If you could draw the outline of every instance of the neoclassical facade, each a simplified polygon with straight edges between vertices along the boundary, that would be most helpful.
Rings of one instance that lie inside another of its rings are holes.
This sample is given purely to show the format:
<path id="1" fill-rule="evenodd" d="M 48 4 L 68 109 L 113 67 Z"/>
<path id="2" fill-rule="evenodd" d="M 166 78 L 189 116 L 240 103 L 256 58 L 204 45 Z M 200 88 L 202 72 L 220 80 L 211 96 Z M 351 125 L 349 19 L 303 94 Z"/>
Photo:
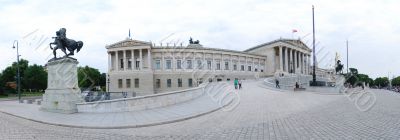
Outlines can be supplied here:
<path id="1" fill-rule="evenodd" d="M 150 42 L 128 39 L 106 46 L 108 54 L 108 76 L 109 82 L 107 87 L 110 92 L 135 92 L 137 96 L 159 93 L 184 89 L 197 86 L 204 82 L 231 81 L 235 79 L 253 79 L 261 77 L 271 76 L 278 71 L 304 74 L 308 73 L 310 50 L 305 44 L 300 41 L 293 40 L 293 43 L 288 40 L 278 40 L 263 44 L 257 46 L 244 51 L 239 51 L 205 47 L 199 44 L 190 44 L 187 46 L 156 46 Z"/>
<path id="2" fill-rule="evenodd" d="M 267 43 L 261 44 L 252 48 L 243 51 L 254 54 L 260 54 L 267 55 L 269 59 L 267 61 L 267 67 L 268 72 L 272 73 L 279 72 L 287 73 L 306 74 L 311 74 L 311 54 L 312 50 L 305 44 L 301 40 L 283 39 L 279 39 Z"/>

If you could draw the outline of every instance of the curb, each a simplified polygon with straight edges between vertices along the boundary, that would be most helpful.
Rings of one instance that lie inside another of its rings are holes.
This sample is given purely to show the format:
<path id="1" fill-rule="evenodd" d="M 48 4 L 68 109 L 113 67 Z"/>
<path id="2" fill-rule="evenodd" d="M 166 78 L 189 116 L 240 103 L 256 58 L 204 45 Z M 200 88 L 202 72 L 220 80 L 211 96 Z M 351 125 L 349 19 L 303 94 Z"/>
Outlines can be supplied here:
<path id="1" fill-rule="evenodd" d="M 225 105 L 221 107 L 219 107 L 215 109 L 191 116 L 182 118 L 178 118 L 178 119 L 161 122 L 152 123 L 146 124 L 133 125 L 119 126 L 109 126 L 111 127 L 105 126 L 90 126 L 72 125 L 64 124 L 47 122 L 29 118 L 24 117 L 10 113 L 6 112 L 0 110 L 0 113 L 2 113 L 19 118 L 27 120 L 44 124 L 52 125 L 57 126 L 67 127 L 74 128 L 78 128 L 97 129 L 119 129 L 134 128 L 147 127 L 165 124 L 173 123 L 191 119 L 196 118 L 201 116 L 206 115 L 221 109 L 231 104 L 234 101 L 230 101 Z"/>

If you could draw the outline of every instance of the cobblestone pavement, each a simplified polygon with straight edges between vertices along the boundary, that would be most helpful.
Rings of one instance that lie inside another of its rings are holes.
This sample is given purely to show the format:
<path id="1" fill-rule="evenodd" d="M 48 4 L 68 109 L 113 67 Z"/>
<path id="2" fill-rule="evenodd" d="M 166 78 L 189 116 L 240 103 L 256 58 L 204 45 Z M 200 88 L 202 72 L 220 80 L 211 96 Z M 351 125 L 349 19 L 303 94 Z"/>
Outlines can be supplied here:
<path id="1" fill-rule="evenodd" d="M 230 139 L 338 139 L 400 139 L 400 94 L 388 91 L 380 90 L 369 90 L 376 95 L 376 102 L 370 110 L 363 112 L 358 110 L 354 102 L 350 100 L 344 95 L 326 95 L 304 92 L 285 92 L 262 88 L 257 81 L 243 83 L 244 89 L 239 91 L 240 97 L 240 104 L 233 111 L 228 111 L 220 110 L 204 116 L 174 123 L 149 127 L 122 129 L 87 129 L 63 127 L 43 124 L 18 118 L 5 114 L 0 113 L 0 139 Z"/>

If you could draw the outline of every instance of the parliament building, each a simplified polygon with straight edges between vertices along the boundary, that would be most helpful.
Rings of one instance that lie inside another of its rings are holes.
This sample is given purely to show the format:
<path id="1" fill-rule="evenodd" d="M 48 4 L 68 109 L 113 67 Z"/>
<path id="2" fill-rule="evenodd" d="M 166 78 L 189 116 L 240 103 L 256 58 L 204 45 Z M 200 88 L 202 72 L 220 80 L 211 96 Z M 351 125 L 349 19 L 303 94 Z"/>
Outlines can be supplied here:
<path id="1" fill-rule="evenodd" d="M 161 93 L 164 92 L 181 90 L 197 86 L 204 82 L 232 81 L 235 79 L 256 79 L 262 77 L 272 76 L 277 73 L 285 73 L 310 74 L 310 58 L 312 50 L 300 40 L 286 39 L 280 39 L 258 45 L 243 51 L 214 48 L 202 46 L 198 43 L 191 43 L 186 46 L 157 46 L 150 42 L 128 39 L 126 39 L 110 45 L 106 45 L 108 56 L 108 77 L 109 81 L 107 87 L 109 92 L 123 92 L 134 93 L 138 96 Z"/>

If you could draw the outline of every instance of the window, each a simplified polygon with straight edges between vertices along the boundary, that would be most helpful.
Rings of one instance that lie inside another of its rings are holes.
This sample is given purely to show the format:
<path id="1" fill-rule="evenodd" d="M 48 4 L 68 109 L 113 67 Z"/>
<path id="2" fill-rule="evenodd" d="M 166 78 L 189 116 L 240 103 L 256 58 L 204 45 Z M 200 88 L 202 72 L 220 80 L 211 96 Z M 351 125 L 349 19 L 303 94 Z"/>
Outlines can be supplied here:
<path id="1" fill-rule="evenodd" d="M 229 70 L 229 62 L 225 61 L 225 70 Z"/>
<path id="2" fill-rule="evenodd" d="M 227 81 L 230 81 L 230 78 L 227 78 Z"/>
<path id="3" fill-rule="evenodd" d="M 193 85 L 193 81 L 190 77 L 188 80 L 188 87 L 192 87 Z"/>
<path id="4" fill-rule="evenodd" d="M 126 79 L 126 88 L 131 88 L 131 79 Z"/>
<path id="5" fill-rule="evenodd" d="M 178 87 L 182 87 L 182 79 L 179 78 L 178 81 Z"/>
<path id="6" fill-rule="evenodd" d="M 252 70 L 250 65 L 249 67 L 248 65 L 248 71 L 251 71 Z"/>
<path id="7" fill-rule="evenodd" d="M 262 72 L 264 72 L 262 68 L 261 71 Z"/>
<path id="8" fill-rule="evenodd" d="M 212 63 L 209 59 L 207 62 L 207 69 L 211 70 L 212 68 Z"/>
<path id="9" fill-rule="evenodd" d="M 123 69 L 124 68 L 124 64 L 123 59 L 120 59 L 120 68 Z"/>
<path id="10" fill-rule="evenodd" d="M 223 80 L 219 78 L 218 77 L 217 82 L 221 82 Z"/>
<path id="11" fill-rule="evenodd" d="M 170 60 L 166 60 L 166 69 L 172 69 L 172 61 Z"/>
<path id="12" fill-rule="evenodd" d="M 233 66 L 233 70 L 237 71 L 235 70 L 237 70 L 237 65 L 235 63 Z"/>
<path id="13" fill-rule="evenodd" d="M 244 71 L 245 69 L 244 65 L 241 65 L 241 71 Z"/>
<path id="14" fill-rule="evenodd" d="M 171 79 L 167 79 L 167 87 L 169 87 L 170 89 L 172 82 L 171 84 Z"/>
<path id="15" fill-rule="evenodd" d="M 211 78 L 209 78 L 208 81 L 211 82 L 214 80 Z"/>
<path id="16" fill-rule="evenodd" d="M 198 80 L 198 84 L 202 84 L 203 83 L 203 79 L 201 78 L 199 79 Z"/>
<path id="17" fill-rule="evenodd" d="M 187 69 L 192 69 L 192 60 L 187 60 Z"/>
<path id="18" fill-rule="evenodd" d="M 140 65 L 140 61 L 138 60 L 136 60 L 135 67 L 137 69 L 139 69 Z"/>
<path id="19" fill-rule="evenodd" d="M 155 69 L 161 69 L 161 61 L 160 60 L 156 60 L 155 63 Z"/>
<path id="20" fill-rule="evenodd" d="M 181 60 L 177 60 L 177 69 L 182 69 L 182 61 Z"/>
<path id="21" fill-rule="evenodd" d="M 135 80 L 135 88 L 139 88 L 139 79 L 137 77 Z"/>
<path id="22" fill-rule="evenodd" d="M 221 69 L 220 64 L 220 62 L 217 62 L 216 66 L 216 70 L 220 70 Z"/>
<path id="23" fill-rule="evenodd" d="M 128 69 L 132 69 L 132 59 L 129 59 L 128 62 Z"/>
<path id="24" fill-rule="evenodd" d="M 156 79 L 156 88 L 161 88 L 161 80 L 160 79 Z"/>
<path id="25" fill-rule="evenodd" d="M 197 60 L 197 67 L 198 69 L 202 69 L 202 61 L 201 60 Z"/>
<path id="26" fill-rule="evenodd" d="M 123 83 L 122 79 L 118 79 L 118 88 L 123 88 L 122 81 Z"/>

